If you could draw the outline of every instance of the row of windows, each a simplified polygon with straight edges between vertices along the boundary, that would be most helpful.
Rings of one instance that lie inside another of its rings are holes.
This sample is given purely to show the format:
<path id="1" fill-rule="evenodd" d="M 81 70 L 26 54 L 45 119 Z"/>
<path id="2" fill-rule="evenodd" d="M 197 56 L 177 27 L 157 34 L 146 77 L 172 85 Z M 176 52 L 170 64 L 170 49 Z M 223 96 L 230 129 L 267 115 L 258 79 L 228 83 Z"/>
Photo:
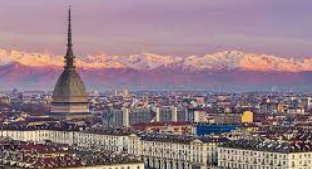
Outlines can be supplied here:
<path id="1" fill-rule="evenodd" d="M 232 168 L 249 169 L 287 169 L 290 167 L 286 166 L 277 166 L 261 165 L 253 165 L 243 164 L 227 162 L 221 162 L 223 161 L 219 162 L 219 167 Z M 311 165 L 307 165 L 305 166 L 290 166 L 297 169 L 312 169 L 312 166 Z"/>
<path id="2" fill-rule="evenodd" d="M 312 153 L 310 152 L 305 152 L 294 154 L 293 154 L 290 156 L 289 156 L 290 154 L 281 153 L 269 152 L 263 152 L 250 150 L 246 150 L 228 149 L 220 148 L 219 151 L 221 153 L 233 156 L 257 156 L 258 158 L 260 157 L 274 159 L 286 159 L 287 157 L 291 159 L 293 159 L 300 158 L 298 159 L 306 158 L 310 158 L 312 157 Z"/>
<path id="3" fill-rule="evenodd" d="M 257 165 L 257 166 L 261 165 L 278 166 L 286 166 L 288 165 L 286 161 L 285 160 L 281 161 L 277 160 L 270 160 L 258 159 L 254 158 L 253 161 L 250 157 L 249 159 L 247 158 L 243 160 L 234 158 L 233 157 L 227 158 L 225 157 L 227 156 L 220 156 L 219 160 L 221 164 L 225 162 L 229 164 L 233 163 L 234 164 L 251 165 Z M 291 162 L 290 166 L 293 167 L 307 166 L 311 166 L 312 163 L 311 160 L 300 160 L 298 161 L 291 161 Z"/>
<path id="4" fill-rule="evenodd" d="M 132 167 L 129 166 L 125 167 L 121 166 L 123 167 L 110 167 L 108 168 L 104 167 L 100 169 L 143 169 L 139 166 L 130 168 Z"/>

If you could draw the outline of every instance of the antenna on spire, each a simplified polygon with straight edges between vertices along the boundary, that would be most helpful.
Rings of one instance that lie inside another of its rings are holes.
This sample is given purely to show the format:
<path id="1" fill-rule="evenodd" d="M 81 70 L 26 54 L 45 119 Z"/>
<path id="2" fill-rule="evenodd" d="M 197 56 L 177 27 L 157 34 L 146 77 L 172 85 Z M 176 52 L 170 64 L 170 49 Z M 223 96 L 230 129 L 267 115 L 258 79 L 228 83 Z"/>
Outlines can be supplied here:
<path id="1" fill-rule="evenodd" d="M 65 58 L 66 62 L 65 68 L 74 68 L 74 61 L 75 55 L 74 57 L 72 46 L 73 46 L 72 42 L 72 38 L 71 21 L 71 6 L 69 6 L 68 13 L 68 27 L 67 44 L 67 50 Z"/>
<path id="2" fill-rule="evenodd" d="M 72 46 L 72 39 L 71 24 L 71 6 L 69 6 L 68 13 L 68 43 L 67 45 L 70 49 Z"/>

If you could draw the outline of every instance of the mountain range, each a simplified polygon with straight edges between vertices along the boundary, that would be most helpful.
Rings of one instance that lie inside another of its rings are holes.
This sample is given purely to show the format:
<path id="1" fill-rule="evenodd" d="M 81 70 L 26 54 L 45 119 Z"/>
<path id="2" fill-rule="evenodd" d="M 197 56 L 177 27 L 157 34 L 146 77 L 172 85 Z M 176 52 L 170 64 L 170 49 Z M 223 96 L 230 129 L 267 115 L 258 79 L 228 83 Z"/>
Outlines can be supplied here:
<path id="1" fill-rule="evenodd" d="M 98 55 L 89 55 L 76 57 L 76 66 L 86 84 L 88 89 L 108 90 L 119 88 L 127 87 L 133 90 L 232 90 L 234 91 L 247 90 L 310 90 L 310 85 L 312 81 L 312 58 L 305 58 L 299 59 L 278 57 L 273 55 L 246 53 L 234 50 L 232 51 L 224 51 L 201 56 L 193 55 L 185 57 L 147 53 L 128 55 L 123 56 L 102 54 Z M 52 90 L 55 83 L 62 70 L 64 64 L 64 60 L 63 56 L 39 53 L 29 53 L 11 50 L 0 49 L 0 90 L 6 90 L 15 87 L 21 88 L 27 90 Z"/>

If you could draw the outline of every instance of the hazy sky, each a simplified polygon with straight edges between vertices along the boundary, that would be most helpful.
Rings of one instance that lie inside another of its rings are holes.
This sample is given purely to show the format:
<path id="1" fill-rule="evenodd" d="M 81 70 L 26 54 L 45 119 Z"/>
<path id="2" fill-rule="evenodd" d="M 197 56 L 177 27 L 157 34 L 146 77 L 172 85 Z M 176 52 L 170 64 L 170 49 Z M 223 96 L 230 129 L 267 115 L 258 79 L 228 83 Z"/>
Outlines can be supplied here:
<path id="1" fill-rule="evenodd" d="M 235 49 L 248 52 L 274 54 L 284 56 L 312 56 L 312 0 L 0 0 L 0 48 L 21 50 L 31 52 L 51 52 L 63 55 L 65 49 L 67 6 L 71 5 L 73 10 L 74 48 L 77 55 L 106 53 L 111 54 L 129 54 L 145 52 L 150 52 L 160 54 L 189 55 L 194 54 L 200 55 L 218 51 Z"/>

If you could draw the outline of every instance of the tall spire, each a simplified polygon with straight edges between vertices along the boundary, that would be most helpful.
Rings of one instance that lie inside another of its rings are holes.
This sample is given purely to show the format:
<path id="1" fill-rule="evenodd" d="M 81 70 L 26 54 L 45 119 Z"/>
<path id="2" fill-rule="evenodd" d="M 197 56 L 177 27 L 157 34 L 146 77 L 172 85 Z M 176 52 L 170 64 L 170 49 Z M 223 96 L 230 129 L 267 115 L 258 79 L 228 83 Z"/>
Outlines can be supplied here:
<path id="1" fill-rule="evenodd" d="M 72 46 L 73 46 L 72 42 L 72 38 L 71 21 L 71 8 L 69 5 L 68 16 L 68 29 L 67 46 L 67 51 L 65 57 L 65 59 L 66 63 L 65 68 L 74 68 L 74 61 L 75 55 L 74 57 Z"/>

